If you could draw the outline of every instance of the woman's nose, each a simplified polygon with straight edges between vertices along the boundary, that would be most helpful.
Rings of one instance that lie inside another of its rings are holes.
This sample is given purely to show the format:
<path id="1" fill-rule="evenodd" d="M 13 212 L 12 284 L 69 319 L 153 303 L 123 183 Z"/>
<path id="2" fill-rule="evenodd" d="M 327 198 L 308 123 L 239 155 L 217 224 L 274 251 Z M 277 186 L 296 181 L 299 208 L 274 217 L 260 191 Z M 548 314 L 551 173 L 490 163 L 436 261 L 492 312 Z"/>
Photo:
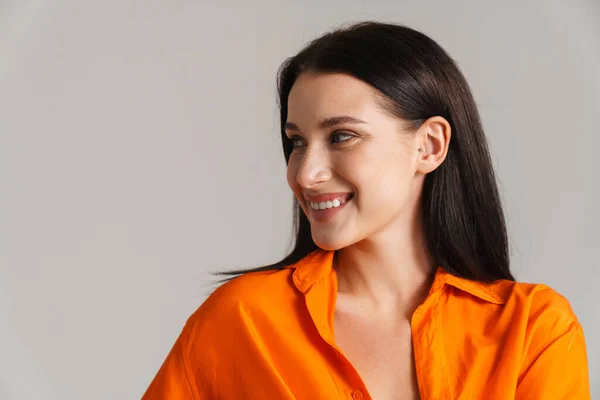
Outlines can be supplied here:
<path id="1" fill-rule="evenodd" d="M 328 160 L 316 151 L 311 152 L 307 151 L 304 155 L 302 161 L 298 170 L 296 179 L 299 185 L 305 188 L 309 188 L 321 183 L 325 182 L 331 179 L 332 175 Z"/>

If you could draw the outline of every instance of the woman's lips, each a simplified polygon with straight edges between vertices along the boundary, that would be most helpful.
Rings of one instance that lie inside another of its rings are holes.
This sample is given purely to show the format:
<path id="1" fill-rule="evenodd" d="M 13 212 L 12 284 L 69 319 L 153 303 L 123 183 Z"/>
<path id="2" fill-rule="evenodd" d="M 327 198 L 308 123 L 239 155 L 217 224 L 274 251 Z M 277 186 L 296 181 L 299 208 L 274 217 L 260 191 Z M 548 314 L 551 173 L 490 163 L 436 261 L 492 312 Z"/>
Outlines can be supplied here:
<path id="1" fill-rule="evenodd" d="M 354 196 L 350 193 L 351 194 L 345 194 L 337 197 L 333 197 L 333 200 L 340 199 L 344 200 L 344 202 L 339 204 L 337 207 L 333 206 L 329 208 L 321 209 L 314 209 L 310 202 L 307 204 L 310 209 L 310 214 L 315 221 L 323 222 L 327 221 L 331 219 L 336 215 L 343 209 L 345 208 L 347 204 L 351 202 Z M 327 200 L 328 202 L 333 203 L 331 200 Z"/>

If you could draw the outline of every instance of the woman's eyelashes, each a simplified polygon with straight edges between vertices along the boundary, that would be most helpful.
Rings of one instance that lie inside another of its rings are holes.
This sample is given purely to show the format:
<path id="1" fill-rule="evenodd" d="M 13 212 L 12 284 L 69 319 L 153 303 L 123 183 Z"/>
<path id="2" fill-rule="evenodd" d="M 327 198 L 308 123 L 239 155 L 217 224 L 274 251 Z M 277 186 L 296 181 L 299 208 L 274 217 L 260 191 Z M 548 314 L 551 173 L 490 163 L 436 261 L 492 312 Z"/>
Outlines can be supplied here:
<path id="1" fill-rule="evenodd" d="M 347 142 L 356 137 L 356 136 L 348 132 L 338 131 L 340 132 L 335 132 L 330 135 L 329 140 L 329 144 L 338 144 L 342 143 Z M 292 142 L 293 149 L 297 149 L 305 146 L 305 139 L 299 136 L 294 136 L 290 138 L 291 144 Z"/>

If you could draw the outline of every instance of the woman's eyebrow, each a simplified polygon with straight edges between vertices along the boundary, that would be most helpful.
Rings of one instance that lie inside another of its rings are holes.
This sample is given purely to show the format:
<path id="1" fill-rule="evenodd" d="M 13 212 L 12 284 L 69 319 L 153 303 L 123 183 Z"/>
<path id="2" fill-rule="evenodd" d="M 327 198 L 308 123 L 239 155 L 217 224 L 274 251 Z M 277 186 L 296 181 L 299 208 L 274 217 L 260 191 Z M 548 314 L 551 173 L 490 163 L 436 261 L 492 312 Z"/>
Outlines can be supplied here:
<path id="1" fill-rule="evenodd" d="M 334 117 L 326 118 L 322 120 L 319 124 L 320 129 L 325 129 L 333 127 L 338 125 L 345 124 L 367 124 L 367 122 L 361 120 L 353 117 L 347 116 L 336 116 Z M 286 122 L 285 127 L 286 130 L 292 130 L 301 131 L 296 124 L 292 122 Z"/>

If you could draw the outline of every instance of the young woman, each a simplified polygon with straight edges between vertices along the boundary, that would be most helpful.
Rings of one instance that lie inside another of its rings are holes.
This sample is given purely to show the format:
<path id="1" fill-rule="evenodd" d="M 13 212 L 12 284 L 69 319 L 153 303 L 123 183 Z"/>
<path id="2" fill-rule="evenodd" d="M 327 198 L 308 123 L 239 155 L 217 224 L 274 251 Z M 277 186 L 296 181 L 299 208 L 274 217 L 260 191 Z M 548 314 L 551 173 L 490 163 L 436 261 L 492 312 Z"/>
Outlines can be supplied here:
<path id="1" fill-rule="evenodd" d="M 582 329 L 567 300 L 546 286 L 515 282 L 510 271 L 506 229 L 493 168 L 478 112 L 467 82 L 449 55 L 435 41 L 411 28 L 390 24 L 365 22 L 329 33 L 315 40 L 282 65 L 278 78 L 282 143 L 287 166 L 288 183 L 295 196 L 295 248 L 283 261 L 259 269 L 231 272 L 235 277 L 217 289 L 191 316 L 143 399 L 573 399 L 590 399 L 585 343 Z"/>

